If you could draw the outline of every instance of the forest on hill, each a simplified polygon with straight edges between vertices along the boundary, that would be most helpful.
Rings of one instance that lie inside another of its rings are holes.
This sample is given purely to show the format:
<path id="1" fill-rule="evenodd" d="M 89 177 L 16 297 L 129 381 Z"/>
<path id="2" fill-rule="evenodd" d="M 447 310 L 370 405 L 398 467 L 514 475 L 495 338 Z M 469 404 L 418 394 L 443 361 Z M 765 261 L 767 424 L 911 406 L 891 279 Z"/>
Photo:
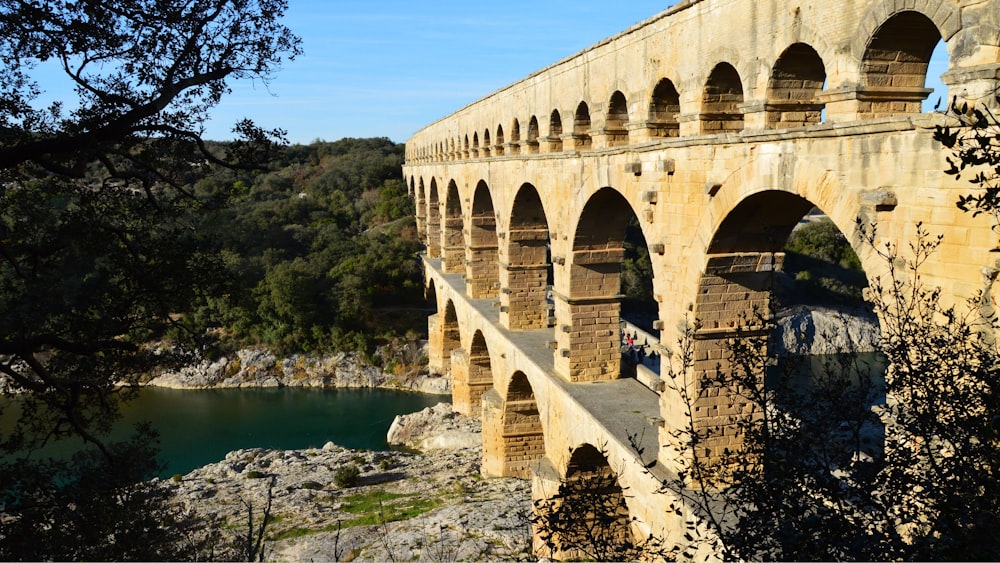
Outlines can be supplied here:
<path id="1" fill-rule="evenodd" d="M 277 352 L 341 349 L 368 351 L 383 340 L 426 330 L 426 314 L 417 252 L 421 249 L 415 226 L 413 205 L 402 178 L 403 146 L 384 138 L 350 139 L 317 143 L 284 147 L 267 171 L 249 171 L 218 167 L 192 185 L 194 196 L 208 204 L 200 214 L 197 229 L 208 256 L 216 256 L 228 284 L 225 292 L 205 296 L 195 309 L 178 316 L 180 323 L 176 330 L 212 336 L 208 350 L 218 352 L 249 345 L 263 345 Z"/>

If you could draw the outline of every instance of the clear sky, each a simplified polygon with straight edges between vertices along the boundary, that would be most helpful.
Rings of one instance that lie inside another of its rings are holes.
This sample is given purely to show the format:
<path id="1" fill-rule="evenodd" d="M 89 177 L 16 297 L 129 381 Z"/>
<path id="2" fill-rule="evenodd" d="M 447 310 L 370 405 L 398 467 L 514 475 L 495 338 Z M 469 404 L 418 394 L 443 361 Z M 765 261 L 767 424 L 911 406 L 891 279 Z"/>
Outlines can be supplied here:
<path id="1" fill-rule="evenodd" d="M 345 137 L 386 137 L 403 143 L 417 130 L 496 90 L 617 33 L 670 7 L 676 0 L 637 0 L 612 2 L 589 0 L 501 0 L 497 1 L 445 0 L 292 0 L 284 21 L 303 41 L 304 54 L 283 67 L 269 86 L 247 82 L 232 83 L 233 91 L 213 112 L 205 138 L 220 140 L 232 139 L 231 126 L 240 118 L 249 117 L 263 127 L 287 129 L 290 142 L 306 144 L 318 139 L 333 141 Z M 932 87 L 947 63 L 942 51 L 929 71 L 928 87 Z M 937 91 L 929 97 L 931 105 L 938 99 Z"/>
<path id="2" fill-rule="evenodd" d="M 490 2 L 463 0 L 292 0 L 284 21 L 303 41 L 304 55 L 285 65 L 267 90 L 260 84 L 233 83 L 233 93 L 214 111 L 205 136 L 212 139 L 229 139 L 232 123 L 246 115 L 263 126 L 285 128 L 291 142 L 308 143 L 316 139 L 331 141 L 346 137 L 384 136 L 403 143 L 417 130 L 498 89 L 666 9 L 673 1 L 636 0 L 619 2 L 584 0 L 503 0 Z"/>

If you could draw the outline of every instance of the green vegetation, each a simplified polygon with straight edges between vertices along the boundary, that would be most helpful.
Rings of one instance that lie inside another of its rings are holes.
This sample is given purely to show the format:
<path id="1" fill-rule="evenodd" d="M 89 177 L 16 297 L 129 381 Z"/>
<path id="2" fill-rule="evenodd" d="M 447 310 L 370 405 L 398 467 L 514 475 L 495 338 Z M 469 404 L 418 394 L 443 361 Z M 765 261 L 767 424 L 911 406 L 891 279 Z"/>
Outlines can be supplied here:
<path id="1" fill-rule="evenodd" d="M 341 510 L 347 513 L 356 515 L 356 517 L 346 520 L 342 526 L 347 527 L 377 524 L 409 519 L 420 515 L 441 505 L 443 500 L 436 498 L 423 498 L 414 494 L 389 493 L 380 489 L 376 489 L 368 492 L 346 497 Z"/>
<path id="2" fill-rule="evenodd" d="M 416 320 L 425 317 L 419 263 L 416 257 L 421 247 L 416 234 L 413 205 L 401 176 L 403 146 L 383 139 L 348 139 L 287 147 L 278 157 L 271 172 L 257 173 L 218 168 L 195 184 L 192 191 L 203 199 L 228 199 L 230 203 L 204 214 L 199 228 L 233 281 L 227 293 L 209 296 L 183 317 L 183 328 L 200 333 L 213 329 L 224 349 L 259 343 L 280 353 L 330 349 L 372 351 L 373 345 L 402 336 L 412 327 L 410 339 L 426 328 Z"/>
<path id="3" fill-rule="evenodd" d="M 776 281 L 776 296 L 781 307 L 799 304 L 860 306 L 865 303 L 861 293 L 867 285 L 867 280 L 859 259 L 847 239 L 831 220 L 824 218 L 798 227 L 791 233 L 785 247 L 785 258 L 782 273 Z"/>

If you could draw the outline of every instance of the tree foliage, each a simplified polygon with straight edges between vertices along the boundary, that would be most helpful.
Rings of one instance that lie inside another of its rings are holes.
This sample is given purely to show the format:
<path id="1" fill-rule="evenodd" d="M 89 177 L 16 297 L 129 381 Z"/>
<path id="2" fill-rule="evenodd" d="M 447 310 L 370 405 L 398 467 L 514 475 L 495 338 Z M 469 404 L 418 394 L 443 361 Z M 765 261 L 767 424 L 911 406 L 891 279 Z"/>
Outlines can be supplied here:
<path id="1" fill-rule="evenodd" d="M 264 131 L 245 120 L 234 127 L 239 139 L 220 150 L 202 140 L 202 124 L 236 79 L 269 80 L 283 61 L 299 54 L 299 40 L 279 22 L 287 5 L 284 0 L 175 1 L 133 0 L 31 2 L 2 0 L 0 4 L 0 281 L 0 369 L 7 391 L 19 393 L 17 402 L 4 401 L 6 421 L 0 433 L 2 459 L 0 543 L 4 558 L 105 559 L 162 559 L 182 556 L 156 535 L 167 515 L 162 496 L 138 482 L 155 470 L 150 431 L 141 429 L 136 440 L 111 444 L 105 435 L 127 390 L 117 385 L 134 383 L 153 366 L 183 361 L 199 336 L 179 329 L 176 353 L 161 353 L 146 344 L 176 327 L 178 315 L 226 287 L 227 279 L 198 225 L 205 210 L 224 203 L 226 194 L 196 196 L 192 186 L 211 164 L 246 170 L 260 165 L 282 141 L 280 131 Z M 45 461 L 38 449 L 67 436 L 81 437 L 96 453 L 81 454 L 70 463 Z M 45 105 L 36 75 L 59 73 L 73 92 L 49 92 L 60 101 Z"/>

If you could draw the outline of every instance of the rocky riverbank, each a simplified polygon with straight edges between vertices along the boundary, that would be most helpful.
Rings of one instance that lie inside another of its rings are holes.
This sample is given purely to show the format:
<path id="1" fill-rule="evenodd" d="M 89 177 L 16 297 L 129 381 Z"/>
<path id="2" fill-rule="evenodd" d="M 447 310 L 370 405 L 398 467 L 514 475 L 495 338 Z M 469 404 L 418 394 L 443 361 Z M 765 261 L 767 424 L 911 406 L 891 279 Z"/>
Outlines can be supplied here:
<path id="1" fill-rule="evenodd" d="M 795 306 L 779 311 L 776 320 L 777 327 L 775 340 L 777 347 L 776 353 L 788 353 L 794 355 L 820 355 L 842 353 L 851 351 L 864 353 L 876 351 L 880 334 L 878 321 L 873 313 L 861 311 L 851 311 L 820 307 Z"/>
<path id="2" fill-rule="evenodd" d="M 421 453 L 353 451 L 328 442 L 323 448 L 291 451 L 256 449 L 233 451 L 222 461 L 158 483 L 175 491 L 177 500 L 188 510 L 224 521 L 224 532 L 236 534 L 246 532 L 246 501 L 255 508 L 258 517 L 265 505 L 268 485 L 273 482 L 272 522 L 267 526 L 266 558 L 279 561 L 336 560 L 374 561 L 519 560 L 530 559 L 530 485 L 526 480 L 483 477 L 479 472 L 481 454 L 479 421 L 453 412 L 448 404 L 443 403 L 416 413 L 396 418 L 390 432 L 389 441 L 412 448 L 425 447 Z M 347 485 L 341 483 L 348 466 L 359 469 L 355 483 Z"/>
<path id="3" fill-rule="evenodd" d="M 205 360 L 176 371 L 165 372 L 150 379 L 148 385 L 178 389 L 280 387 L 384 388 L 408 390 L 434 394 L 447 394 L 451 393 L 449 377 L 429 376 L 421 370 L 425 363 L 415 359 L 412 365 L 404 369 L 386 370 L 368 363 L 355 353 L 297 354 L 282 359 L 264 349 L 246 348 L 213 361 Z"/>

